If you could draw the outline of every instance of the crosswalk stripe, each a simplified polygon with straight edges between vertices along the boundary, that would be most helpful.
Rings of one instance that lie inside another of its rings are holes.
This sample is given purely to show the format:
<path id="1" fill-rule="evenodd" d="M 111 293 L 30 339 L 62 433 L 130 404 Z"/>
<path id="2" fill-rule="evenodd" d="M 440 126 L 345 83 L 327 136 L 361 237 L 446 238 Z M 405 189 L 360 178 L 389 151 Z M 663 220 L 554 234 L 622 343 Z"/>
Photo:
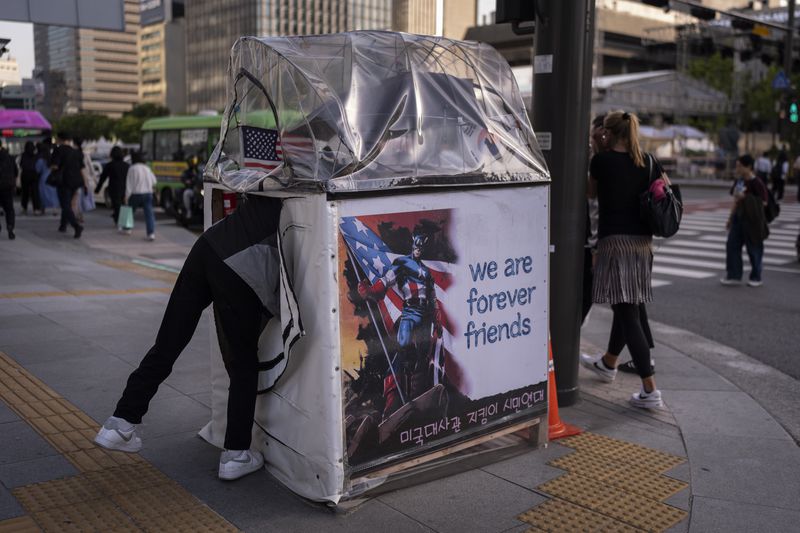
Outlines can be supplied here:
<path id="1" fill-rule="evenodd" d="M 669 285 L 672 283 L 669 281 L 657 279 L 652 279 L 651 282 L 651 286 L 654 288 Z"/>
<path id="2" fill-rule="evenodd" d="M 680 266 L 685 266 L 703 268 L 708 268 L 716 270 L 725 268 L 724 262 L 716 262 L 692 259 L 688 259 L 681 257 L 673 257 L 659 254 L 654 257 L 655 264 L 660 265 L 664 263 L 672 264 L 676 264 Z"/>
<path id="3" fill-rule="evenodd" d="M 652 270 L 653 273 L 661 275 L 669 275 L 681 277 L 685 277 L 695 279 L 701 279 L 714 276 L 714 273 L 670 267 L 666 267 L 655 265 Z"/>
<path id="4" fill-rule="evenodd" d="M 794 238 L 782 236 L 775 236 L 767 239 L 766 246 L 774 245 L 775 246 L 789 248 L 794 248 L 795 242 Z M 727 241 L 727 235 L 704 235 L 699 238 L 704 241 L 723 242 Z"/>
<path id="5" fill-rule="evenodd" d="M 674 245 L 711 250 L 725 250 L 725 239 L 718 239 L 699 241 L 692 241 L 676 239 L 668 241 L 662 246 L 670 246 Z M 773 255 L 795 257 L 796 253 L 793 247 L 783 246 L 780 244 L 768 243 L 765 249 L 765 256 Z M 786 249 L 781 249 L 785 247 Z"/>
<path id="6" fill-rule="evenodd" d="M 726 254 L 724 250 L 717 251 L 696 249 L 680 248 L 673 246 L 668 247 L 660 248 L 655 252 L 657 257 L 666 254 L 684 255 L 696 257 L 703 257 L 717 259 L 726 259 Z M 763 260 L 763 264 L 781 265 L 785 264 L 791 260 L 787 258 L 773 258 L 764 256 Z M 746 252 L 741 255 L 746 258 Z"/>

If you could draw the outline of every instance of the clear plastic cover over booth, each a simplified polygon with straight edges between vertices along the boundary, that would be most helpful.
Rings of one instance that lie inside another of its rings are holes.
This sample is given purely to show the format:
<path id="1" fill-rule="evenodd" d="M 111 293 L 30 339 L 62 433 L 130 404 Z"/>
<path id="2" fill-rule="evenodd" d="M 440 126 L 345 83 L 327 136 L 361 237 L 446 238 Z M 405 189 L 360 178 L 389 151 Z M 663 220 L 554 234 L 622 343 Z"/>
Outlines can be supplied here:
<path id="1" fill-rule="evenodd" d="M 330 193 L 367 191 L 426 186 L 447 186 L 549 181 L 549 172 L 539 149 L 512 71 L 496 50 L 485 44 L 394 32 L 360 31 L 348 33 L 293 37 L 242 37 L 233 45 L 229 67 L 228 102 L 222 123 L 221 139 L 207 165 L 206 178 L 235 191 L 244 192 L 289 187 L 323 190 Z"/>

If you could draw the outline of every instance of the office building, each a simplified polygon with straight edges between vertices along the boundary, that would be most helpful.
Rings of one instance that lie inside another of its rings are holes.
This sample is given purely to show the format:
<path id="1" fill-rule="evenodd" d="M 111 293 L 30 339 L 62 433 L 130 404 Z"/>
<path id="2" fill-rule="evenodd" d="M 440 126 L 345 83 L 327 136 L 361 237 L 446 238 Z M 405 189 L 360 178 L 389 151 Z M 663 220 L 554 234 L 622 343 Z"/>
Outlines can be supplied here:
<path id="1" fill-rule="evenodd" d="M 204 110 L 220 111 L 225 107 L 227 71 L 230 49 L 240 36 L 293 35 L 331 33 L 367 29 L 391 29 L 391 0 L 193 0 L 185 4 L 186 32 L 187 37 L 186 54 L 187 112 L 194 113 Z"/>
<path id="2" fill-rule="evenodd" d="M 166 107 L 173 115 L 186 113 L 186 43 L 184 9 L 184 1 L 159 0 L 154 2 L 152 0 L 142 6 L 138 44 L 139 56 L 139 102 L 150 103 Z"/>
<path id="3" fill-rule="evenodd" d="M 436 35 L 456 39 L 463 39 L 468 28 L 475 24 L 476 14 L 476 5 L 474 1 L 456 0 L 394 0 L 392 16 L 393 16 L 392 28 L 397 31 L 427 35 Z"/>
<path id="4" fill-rule="evenodd" d="M 12 57 L 0 57 L 0 87 L 3 87 L 7 85 L 20 85 L 21 79 L 17 60 Z"/>
<path id="5" fill-rule="evenodd" d="M 139 0 L 125 0 L 125 31 L 115 31 L 34 24 L 35 77 L 44 83 L 44 93 L 40 109 L 50 120 L 56 120 L 65 113 L 94 112 L 117 118 L 131 108 L 139 100 L 139 81 L 137 43 L 139 23 Z"/>

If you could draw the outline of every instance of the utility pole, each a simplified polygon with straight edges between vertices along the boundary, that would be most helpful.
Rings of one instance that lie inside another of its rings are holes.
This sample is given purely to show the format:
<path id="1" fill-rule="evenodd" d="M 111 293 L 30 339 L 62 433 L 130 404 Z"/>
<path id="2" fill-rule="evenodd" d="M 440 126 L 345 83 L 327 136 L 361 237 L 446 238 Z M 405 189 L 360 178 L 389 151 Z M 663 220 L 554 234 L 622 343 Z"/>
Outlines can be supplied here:
<path id="1" fill-rule="evenodd" d="M 784 71 L 787 77 L 790 77 L 792 68 L 792 50 L 793 44 L 794 24 L 796 0 L 788 0 L 788 18 L 787 25 L 789 29 L 786 33 L 785 40 L 784 65 Z"/>
<path id="2" fill-rule="evenodd" d="M 591 84 L 595 18 L 595 0 L 539 0 L 535 34 L 534 81 L 532 123 L 552 176 L 550 207 L 551 260 L 550 265 L 550 324 L 559 406 L 573 405 L 578 397 L 577 381 L 581 318 L 581 296 L 586 207 L 586 190 L 591 102 Z"/>

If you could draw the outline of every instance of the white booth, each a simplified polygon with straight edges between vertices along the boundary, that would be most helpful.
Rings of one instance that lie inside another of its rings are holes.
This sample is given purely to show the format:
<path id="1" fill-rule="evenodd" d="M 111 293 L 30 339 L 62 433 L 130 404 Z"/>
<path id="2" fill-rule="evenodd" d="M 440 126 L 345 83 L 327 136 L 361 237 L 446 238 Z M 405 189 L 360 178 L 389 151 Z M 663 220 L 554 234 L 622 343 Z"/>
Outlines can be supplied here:
<path id="1" fill-rule="evenodd" d="M 205 171 L 206 226 L 221 217 L 235 194 L 262 194 L 283 198 L 280 227 L 282 314 L 267 325 L 260 340 L 261 373 L 253 445 L 263 451 L 269 472 L 298 494 L 313 500 L 335 503 L 369 493 L 393 478 L 426 465 L 450 460 L 472 448 L 526 429 L 531 439 L 540 443 L 547 430 L 549 175 L 508 63 L 489 45 L 399 33 L 368 31 L 303 37 L 240 38 L 231 51 L 228 98 L 220 139 Z M 220 447 L 224 436 L 227 378 L 218 354 L 212 354 L 212 419 L 200 435 Z"/>

